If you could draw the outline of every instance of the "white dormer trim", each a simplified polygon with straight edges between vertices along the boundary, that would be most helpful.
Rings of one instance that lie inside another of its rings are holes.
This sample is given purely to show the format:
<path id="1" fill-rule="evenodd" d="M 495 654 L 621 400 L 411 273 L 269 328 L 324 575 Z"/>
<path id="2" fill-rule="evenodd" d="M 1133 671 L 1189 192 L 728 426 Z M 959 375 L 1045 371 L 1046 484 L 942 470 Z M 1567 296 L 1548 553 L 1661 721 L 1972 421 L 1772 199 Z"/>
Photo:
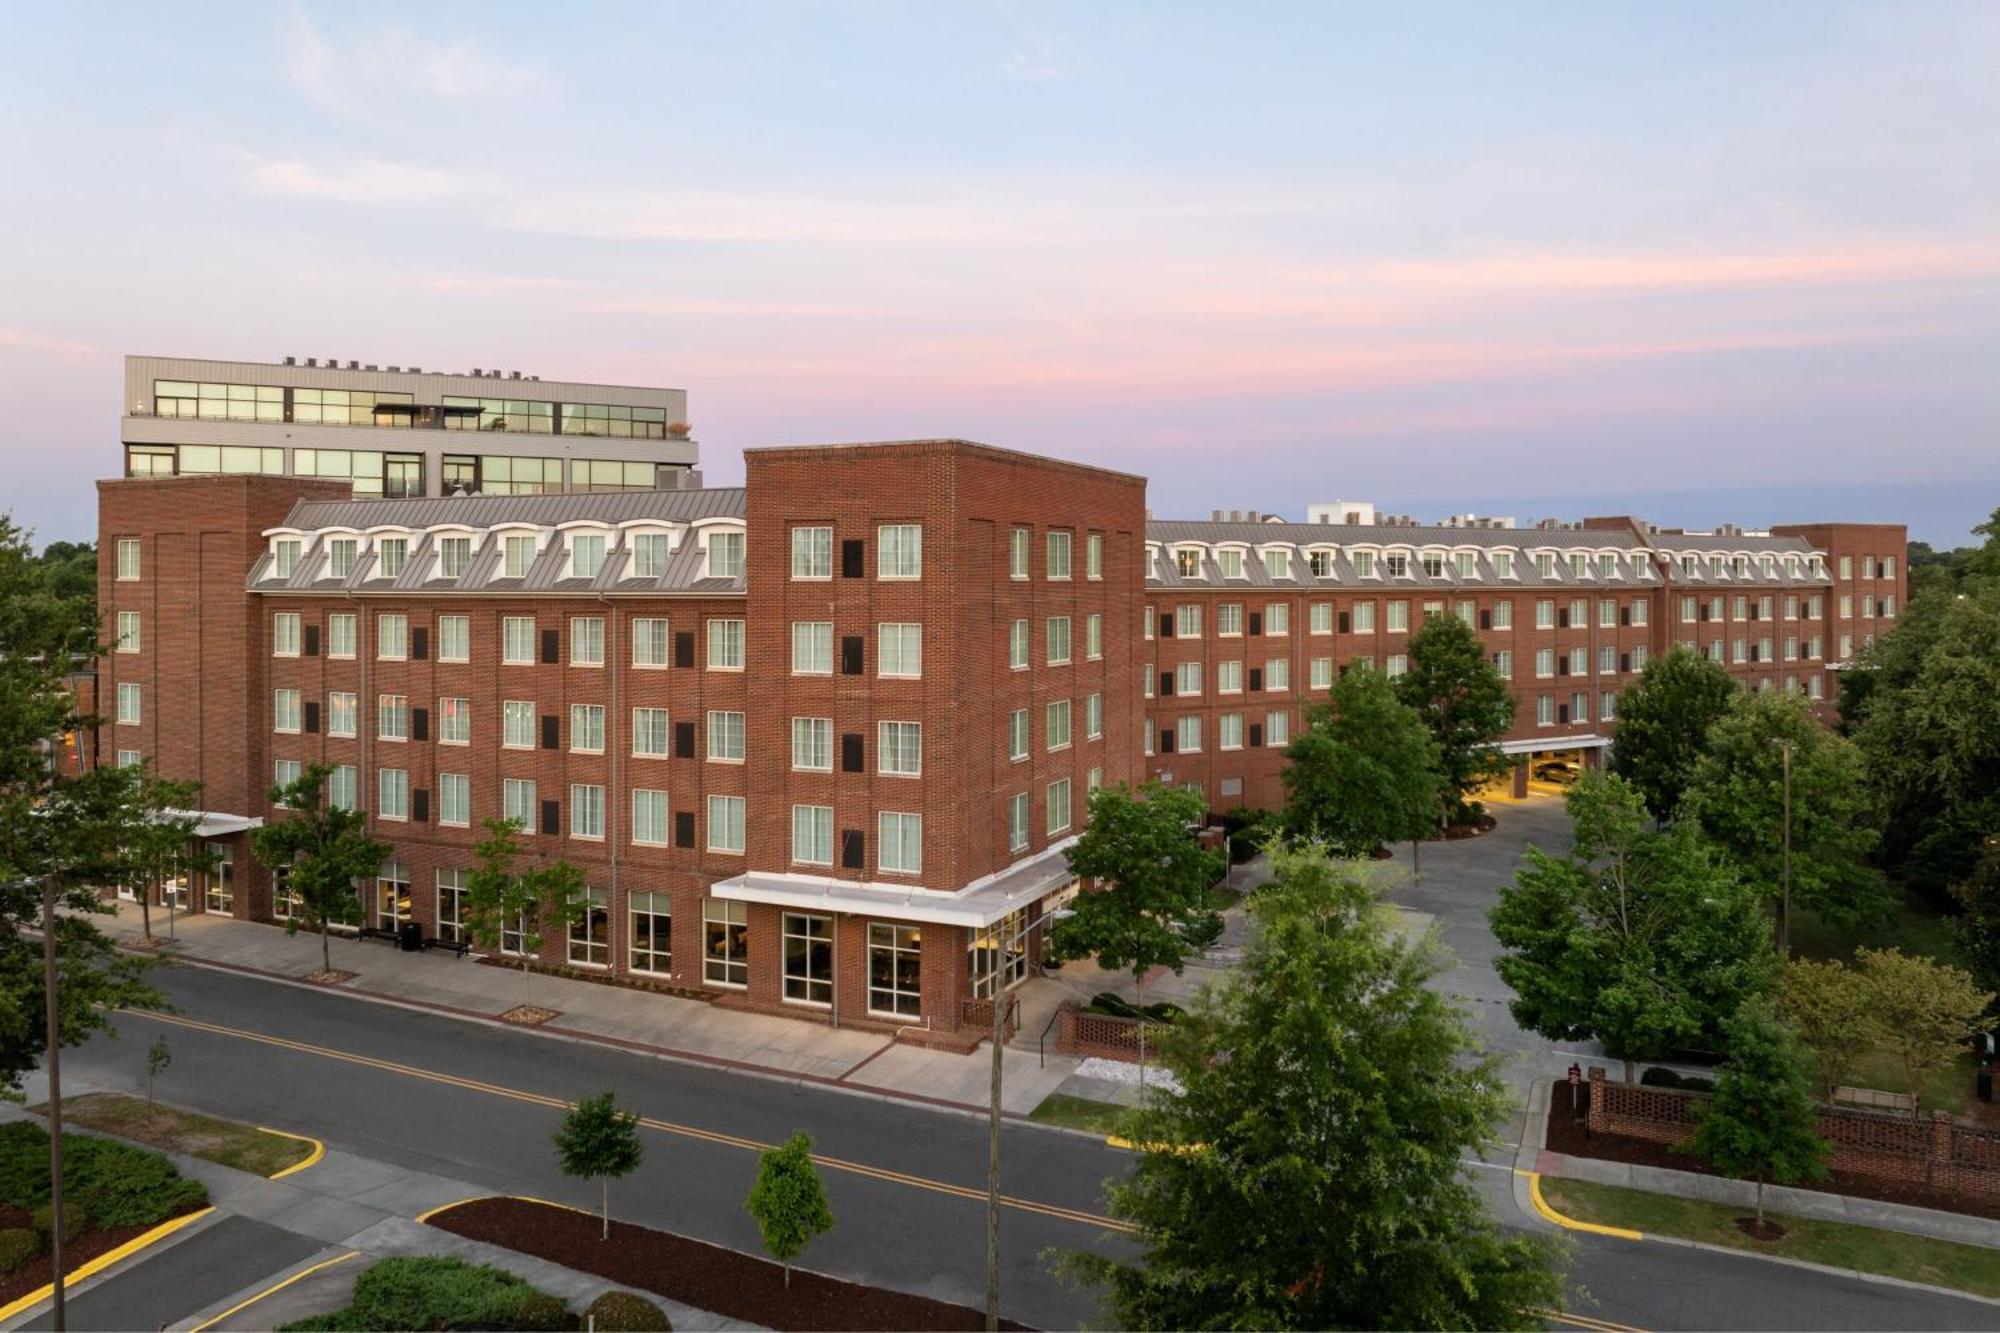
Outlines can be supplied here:
<path id="1" fill-rule="evenodd" d="M 1206 566 L 1209 556 L 1206 544 L 1193 542 L 1179 542 L 1171 545 L 1170 552 L 1178 578 L 1207 582 Z M 1180 556 L 1184 553 L 1193 553 L 1196 558 L 1195 572 L 1191 574 L 1180 572 Z"/>
<path id="2" fill-rule="evenodd" d="M 1264 564 L 1267 577 L 1277 579 L 1281 578 L 1289 582 L 1298 582 L 1300 577 L 1298 569 L 1302 556 L 1296 547 L 1288 544 L 1267 544 L 1257 548 L 1259 558 Z M 1280 554 L 1284 557 L 1287 571 L 1283 574 L 1275 574 L 1271 568 L 1271 556 Z"/>
<path id="3" fill-rule="evenodd" d="M 746 534 L 746 561 L 747 557 L 747 524 L 744 519 L 730 516 L 717 516 L 694 520 L 690 525 L 695 537 L 702 560 L 702 578 L 724 577 L 711 571 L 711 538 L 718 533 L 733 533 Z"/>
<path id="4" fill-rule="evenodd" d="M 575 538 L 582 536 L 600 536 L 605 541 L 605 558 L 607 562 L 617 549 L 617 530 L 615 525 L 603 521 L 583 519 L 567 521 L 556 526 L 556 534 L 561 537 L 564 561 L 561 578 L 596 577 L 580 574 L 575 567 Z"/>

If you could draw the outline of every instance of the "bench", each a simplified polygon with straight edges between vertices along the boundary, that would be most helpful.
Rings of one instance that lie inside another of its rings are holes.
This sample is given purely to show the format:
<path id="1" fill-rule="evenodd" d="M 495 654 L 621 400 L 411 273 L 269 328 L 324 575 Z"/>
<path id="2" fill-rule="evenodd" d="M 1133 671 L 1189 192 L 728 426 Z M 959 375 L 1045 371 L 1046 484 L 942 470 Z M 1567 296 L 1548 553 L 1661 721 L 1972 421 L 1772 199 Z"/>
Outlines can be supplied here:
<path id="1" fill-rule="evenodd" d="M 391 929 L 363 926 L 357 932 L 357 938 L 361 940 L 377 939 L 395 944 L 398 940 L 397 932 Z"/>
<path id="2" fill-rule="evenodd" d="M 438 937 L 426 937 L 423 942 L 423 948 L 428 949 L 439 949 L 453 952 L 458 958 L 463 958 L 468 951 L 469 946 L 464 940 L 456 941 L 449 940 Z"/>

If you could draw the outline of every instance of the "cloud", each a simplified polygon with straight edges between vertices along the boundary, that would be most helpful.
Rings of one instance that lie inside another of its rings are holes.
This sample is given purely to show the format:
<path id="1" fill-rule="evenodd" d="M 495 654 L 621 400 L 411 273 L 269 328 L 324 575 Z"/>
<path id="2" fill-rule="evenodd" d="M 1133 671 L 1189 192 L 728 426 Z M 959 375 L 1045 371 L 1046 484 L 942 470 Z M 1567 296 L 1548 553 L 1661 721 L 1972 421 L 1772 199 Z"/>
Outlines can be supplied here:
<path id="1" fill-rule="evenodd" d="M 0 326 L 0 347 L 24 351 L 45 353 L 67 357 L 92 358 L 106 355 L 104 349 L 94 344 L 32 330 Z"/>
<path id="2" fill-rule="evenodd" d="M 1017 82 L 1039 83 L 1072 80 L 1090 73 L 1090 61 L 1067 35 L 1035 31 L 1003 55 L 999 64 L 1000 71 L 1005 78 Z"/>
<path id="3" fill-rule="evenodd" d="M 345 115 L 379 116 L 389 109 L 384 103 L 405 100 L 452 103 L 522 95 L 546 88 L 549 79 L 535 66 L 507 61 L 486 51 L 476 39 L 423 36 L 393 25 L 337 45 L 328 39 L 301 9 L 292 9 L 286 29 L 286 73 L 294 89 L 314 103 Z"/>

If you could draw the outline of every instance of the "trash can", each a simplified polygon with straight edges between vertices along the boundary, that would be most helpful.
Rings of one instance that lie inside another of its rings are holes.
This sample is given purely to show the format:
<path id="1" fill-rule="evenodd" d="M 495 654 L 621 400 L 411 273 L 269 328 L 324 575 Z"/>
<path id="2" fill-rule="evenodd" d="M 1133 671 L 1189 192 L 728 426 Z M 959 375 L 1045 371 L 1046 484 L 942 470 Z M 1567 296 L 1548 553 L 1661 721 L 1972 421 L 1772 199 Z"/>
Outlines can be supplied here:
<path id="1" fill-rule="evenodd" d="M 1976 1092 L 1981 1101 L 1990 1103 L 1993 1099 L 1993 1071 L 1991 1067 L 1981 1067 L 1976 1074 Z"/>
<path id="2" fill-rule="evenodd" d="M 406 952 L 420 951 L 423 946 L 422 926 L 414 921 L 404 921 L 399 927 L 397 936 L 400 949 Z"/>

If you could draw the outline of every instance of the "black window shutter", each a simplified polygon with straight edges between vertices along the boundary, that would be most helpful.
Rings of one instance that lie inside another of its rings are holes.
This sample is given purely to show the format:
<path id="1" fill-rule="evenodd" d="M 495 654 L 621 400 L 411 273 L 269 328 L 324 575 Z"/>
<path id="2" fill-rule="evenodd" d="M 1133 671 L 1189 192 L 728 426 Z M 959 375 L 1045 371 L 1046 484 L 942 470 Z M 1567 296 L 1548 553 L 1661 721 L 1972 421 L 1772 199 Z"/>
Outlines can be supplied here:
<path id="1" fill-rule="evenodd" d="M 863 673 L 864 639 L 860 636 L 843 636 L 841 640 L 841 673 L 848 675 L 859 675 Z"/>
<path id="2" fill-rule="evenodd" d="M 429 741 L 429 710 L 425 708 L 413 708 L 411 712 L 411 734 L 413 739 L 417 741 Z"/>
<path id="3" fill-rule="evenodd" d="M 842 558 L 842 576 L 849 578 L 864 577 L 865 567 L 865 542 L 861 539 L 846 539 L 841 542 Z"/>
<path id="4" fill-rule="evenodd" d="M 1160 619 L 1159 633 L 1162 638 L 1170 638 L 1175 637 L 1174 626 L 1174 617 L 1170 614 L 1161 614 Z"/>
<path id="5" fill-rule="evenodd" d="M 1175 749 L 1174 740 L 1174 732 L 1170 729 L 1163 729 L 1160 734 L 1160 742 L 1159 749 L 1162 754 L 1173 754 Z"/>
<path id="6" fill-rule="evenodd" d="M 1570 710 L 1568 704 L 1558 705 L 1558 723 L 1568 723 Z"/>
<path id="7" fill-rule="evenodd" d="M 696 736 L 695 723 L 691 721 L 683 721 L 674 723 L 674 747 L 676 758 L 694 758 Z"/>
<path id="8" fill-rule="evenodd" d="M 1558 626 L 1562 628 L 1567 628 L 1570 624 L 1570 616 L 1568 608 L 1562 608 L 1558 610 Z"/>
<path id="9" fill-rule="evenodd" d="M 1264 745 L 1263 734 L 1263 725 L 1254 723 L 1249 725 L 1249 746 L 1253 748 L 1260 748 Z"/>
<path id="10" fill-rule="evenodd" d="M 841 763 L 842 771 L 856 773 L 865 771 L 864 764 L 863 738 L 860 733 L 843 733 L 841 739 Z"/>
<path id="11" fill-rule="evenodd" d="M 419 626 L 411 628 L 410 635 L 410 659 L 415 660 L 426 660 L 428 656 L 428 627 Z"/>
<path id="12" fill-rule="evenodd" d="M 1707 622 L 1710 618 L 1710 609 L 1708 605 L 1704 603 L 1698 609 L 1698 619 L 1702 622 Z"/>
<path id="13" fill-rule="evenodd" d="M 1619 663 L 1619 670 L 1622 672 L 1630 672 L 1632 669 L 1632 655 L 1628 652 L 1620 654 Z"/>
<path id="14" fill-rule="evenodd" d="M 303 706 L 304 718 L 304 731 L 308 734 L 317 734 L 320 729 L 320 706 L 318 702 L 312 701 L 306 701 Z"/>
<path id="15" fill-rule="evenodd" d="M 541 735 L 540 740 L 541 748 L 551 750 L 560 749 L 560 723 L 557 715 L 542 715 L 540 722 Z"/>
<path id="16" fill-rule="evenodd" d="M 558 630 L 550 629 L 541 631 L 541 663 L 546 664 L 557 664 L 560 660 L 560 636 Z"/>
<path id="17" fill-rule="evenodd" d="M 1253 611 L 1248 614 L 1248 633 L 1253 636 L 1261 636 L 1263 632 L 1263 624 L 1262 613 Z"/>
<path id="18" fill-rule="evenodd" d="M 303 651 L 305 656 L 318 656 L 320 651 L 320 627 L 316 624 L 308 624 L 303 627 Z"/>
<path id="19" fill-rule="evenodd" d="M 1619 625 L 1628 627 L 1631 623 L 1629 608 L 1621 608 L 1619 612 Z"/>
<path id="20" fill-rule="evenodd" d="M 844 868 L 859 869 L 865 868 L 865 844 L 863 832 L 857 829 L 847 829 L 842 831 L 842 854 L 841 863 Z"/>
<path id="21" fill-rule="evenodd" d="M 1350 615 L 1348 611 L 1343 610 L 1338 613 L 1338 631 L 1341 633 L 1349 633 L 1351 624 Z"/>
<path id="22" fill-rule="evenodd" d="M 1558 656 L 1557 665 L 1557 676 L 1567 676 L 1569 673 L 1569 659 L 1567 654 L 1563 654 Z"/>
<path id="23" fill-rule="evenodd" d="M 555 835 L 560 833 L 560 803 L 556 800 L 544 800 L 540 803 L 541 825 L 541 833 L 548 835 Z"/>
<path id="24" fill-rule="evenodd" d="M 1481 610 L 1478 617 L 1479 623 L 1480 630 L 1490 630 L 1492 627 L 1492 615 L 1490 610 Z"/>
<path id="25" fill-rule="evenodd" d="M 429 802 L 430 794 L 428 789 L 414 789 L 411 793 L 411 817 L 414 822 L 425 823 L 430 821 Z"/>
<path id="26" fill-rule="evenodd" d="M 1172 697 L 1175 693 L 1175 678 L 1172 672 L 1160 672 L 1159 694 L 1164 697 Z"/>
<path id="27" fill-rule="evenodd" d="M 1249 682 L 1248 688 L 1252 691 L 1263 691 L 1263 669 L 1253 667 L 1248 670 Z"/>
<path id="28" fill-rule="evenodd" d="M 695 838 L 695 814 L 691 811 L 677 811 L 674 816 L 675 826 L 675 846 L 683 848 L 693 848 Z"/>
<path id="29" fill-rule="evenodd" d="M 690 668 L 694 666 L 694 654 L 695 644 L 693 632 L 684 631 L 675 633 L 674 652 L 674 666 L 682 668 Z"/>

